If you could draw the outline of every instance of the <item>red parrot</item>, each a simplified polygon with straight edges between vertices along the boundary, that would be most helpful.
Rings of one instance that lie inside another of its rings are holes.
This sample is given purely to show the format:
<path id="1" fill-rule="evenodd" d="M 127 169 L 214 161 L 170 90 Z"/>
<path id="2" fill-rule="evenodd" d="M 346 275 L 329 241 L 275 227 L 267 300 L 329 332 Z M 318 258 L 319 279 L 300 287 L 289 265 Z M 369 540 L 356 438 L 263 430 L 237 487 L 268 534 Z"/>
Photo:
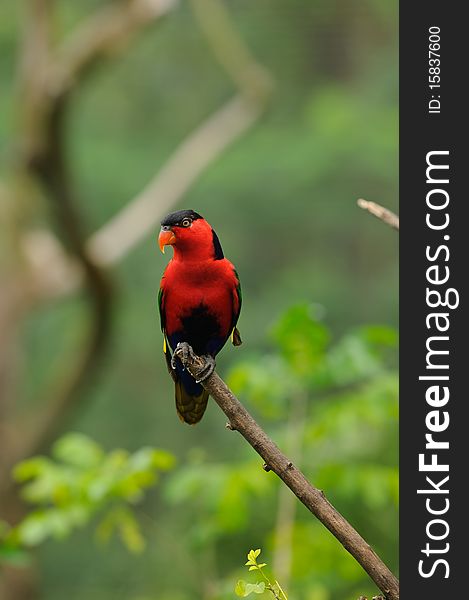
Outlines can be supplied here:
<path id="1" fill-rule="evenodd" d="M 161 252 L 168 245 L 173 246 L 174 254 L 167 266 L 162 277 L 158 299 L 161 323 L 164 339 L 164 353 L 169 371 L 175 383 L 176 408 L 179 418 L 186 423 L 195 424 L 203 417 L 208 400 L 208 393 L 200 383 L 212 373 L 215 366 L 215 357 L 230 337 L 234 346 L 241 345 L 241 338 L 236 327 L 241 307 L 241 289 L 238 275 L 232 263 L 225 258 L 219 239 L 209 223 L 199 214 L 192 210 L 182 210 L 170 214 L 162 220 L 158 241 Z M 173 353 L 179 345 L 186 357 L 190 346 L 196 354 L 205 358 L 206 365 L 197 382 L 184 367 L 183 362 Z"/>

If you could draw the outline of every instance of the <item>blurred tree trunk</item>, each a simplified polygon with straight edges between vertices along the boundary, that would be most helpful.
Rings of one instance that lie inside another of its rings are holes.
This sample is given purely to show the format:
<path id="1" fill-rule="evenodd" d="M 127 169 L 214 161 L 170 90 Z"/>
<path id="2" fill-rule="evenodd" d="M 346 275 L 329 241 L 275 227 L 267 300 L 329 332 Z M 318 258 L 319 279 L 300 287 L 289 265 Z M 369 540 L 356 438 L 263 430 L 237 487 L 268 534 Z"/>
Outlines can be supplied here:
<path id="1" fill-rule="evenodd" d="M 125 0 L 109 3 L 76 27 L 61 46 L 54 41 L 52 29 L 55 4 L 54 0 L 29 0 L 25 7 L 18 70 L 18 87 L 16 152 L 8 185 L 0 186 L 1 213 L 0 226 L 0 330 L 2 334 L 0 342 L 0 516 L 12 525 L 20 521 L 26 510 L 11 477 L 11 468 L 17 462 L 33 454 L 47 450 L 83 398 L 83 391 L 99 370 L 111 332 L 112 294 L 106 268 L 118 261 L 146 234 L 192 185 L 202 171 L 230 144 L 246 131 L 261 115 L 271 88 L 269 77 L 252 58 L 231 26 L 228 16 L 215 0 L 200 0 L 197 16 L 204 23 L 209 43 L 240 92 L 211 116 L 184 141 L 153 181 L 113 219 L 88 240 L 85 235 L 67 152 L 67 117 L 73 92 L 93 69 L 140 30 L 166 14 L 176 5 L 177 0 Z M 81 352 L 71 360 L 65 356 L 59 381 L 53 381 L 50 389 L 35 391 L 39 408 L 25 420 L 18 410 L 19 391 L 16 384 L 21 380 L 20 338 L 22 325 L 30 314 L 44 303 L 81 288 L 88 307 L 88 336 Z M 31 600 L 38 597 L 38 578 L 33 566 L 29 568 L 6 568 L 0 581 L 0 600 Z M 58 238 L 49 230 L 34 231 L 34 222 L 45 212 L 49 215 Z M 209 8 L 216 17 L 214 21 L 208 15 Z"/>

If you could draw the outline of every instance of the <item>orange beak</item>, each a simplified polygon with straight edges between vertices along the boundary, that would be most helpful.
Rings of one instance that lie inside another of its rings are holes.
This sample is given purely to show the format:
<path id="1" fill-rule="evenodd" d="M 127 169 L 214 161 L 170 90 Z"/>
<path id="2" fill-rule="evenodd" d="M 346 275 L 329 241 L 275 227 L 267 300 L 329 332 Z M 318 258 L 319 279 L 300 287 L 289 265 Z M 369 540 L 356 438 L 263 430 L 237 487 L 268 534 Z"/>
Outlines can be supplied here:
<path id="1" fill-rule="evenodd" d="M 159 234 L 158 240 L 158 244 L 161 251 L 164 255 L 164 249 L 166 245 L 173 245 L 176 241 L 176 237 L 173 232 L 174 231 L 168 230 L 164 230 L 162 229 Z"/>

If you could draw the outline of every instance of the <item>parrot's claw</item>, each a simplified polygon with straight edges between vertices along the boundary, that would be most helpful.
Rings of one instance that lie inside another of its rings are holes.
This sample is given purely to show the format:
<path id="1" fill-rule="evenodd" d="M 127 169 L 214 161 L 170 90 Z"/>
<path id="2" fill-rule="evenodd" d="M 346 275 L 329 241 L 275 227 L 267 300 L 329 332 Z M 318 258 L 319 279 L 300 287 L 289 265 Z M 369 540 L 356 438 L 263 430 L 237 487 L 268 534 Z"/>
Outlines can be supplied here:
<path id="1" fill-rule="evenodd" d="M 197 375 L 196 384 L 206 380 L 213 372 L 215 370 L 216 362 L 213 356 L 209 355 L 205 355 L 202 357 L 205 361 L 205 365 Z"/>
<path id="2" fill-rule="evenodd" d="M 186 342 L 179 342 L 172 357 L 171 362 L 172 369 L 176 369 L 176 356 L 180 360 L 184 368 L 185 368 L 189 358 L 195 359 L 195 355 L 193 351 L 191 346 Z"/>
<path id="3" fill-rule="evenodd" d="M 177 359 L 179 359 L 184 368 L 185 368 L 189 359 L 195 360 L 196 356 L 191 346 L 186 342 L 179 342 L 175 350 L 171 359 L 171 367 L 176 370 Z M 216 364 L 214 357 L 210 355 L 203 355 L 201 358 L 206 362 L 197 375 L 196 383 L 199 383 L 207 379 L 214 371 Z"/>

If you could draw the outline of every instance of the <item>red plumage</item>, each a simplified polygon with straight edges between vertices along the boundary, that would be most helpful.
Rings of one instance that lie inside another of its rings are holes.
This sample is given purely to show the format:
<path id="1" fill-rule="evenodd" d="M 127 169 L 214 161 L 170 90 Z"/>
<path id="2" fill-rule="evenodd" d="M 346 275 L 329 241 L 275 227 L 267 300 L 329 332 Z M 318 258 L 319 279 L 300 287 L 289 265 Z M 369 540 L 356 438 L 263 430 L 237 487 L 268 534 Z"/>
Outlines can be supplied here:
<path id="1" fill-rule="evenodd" d="M 239 301 L 236 290 L 239 283 L 236 276 L 232 263 L 226 259 L 218 261 L 207 261 L 189 264 L 182 260 L 172 259 L 166 269 L 161 284 L 164 297 L 166 332 L 171 336 L 173 332 L 183 329 L 183 318 L 189 314 L 201 304 L 207 305 L 210 309 L 211 314 L 218 320 L 221 336 L 227 340 L 233 328 L 233 316 L 239 314 Z"/>
<path id="2" fill-rule="evenodd" d="M 232 333 L 235 346 L 241 343 L 238 333 L 235 329 L 241 306 L 240 283 L 233 264 L 224 257 L 219 240 L 212 228 L 202 217 L 193 211 L 179 211 L 170 215 L 163 220 L 159 239 L 161 249 L 166 245 L 173 245 L 174 254 L 165 271 L 161 283 L 159 302 L 162 329 L 168 344 L 173 352 L 179 342 L 187 342 L 196 354 L 215 357 Z M 175 369 L 169 369 L 176 383 L 176 403 L 179 416 L 186 422 L 195 423 L 202 417 L 207 401 L 208 395 L 200 384 L 196 382 L 178 361 L 172 362 Z M 167 352 L 168 368 L 171 363 L 171 355 Z"/>

